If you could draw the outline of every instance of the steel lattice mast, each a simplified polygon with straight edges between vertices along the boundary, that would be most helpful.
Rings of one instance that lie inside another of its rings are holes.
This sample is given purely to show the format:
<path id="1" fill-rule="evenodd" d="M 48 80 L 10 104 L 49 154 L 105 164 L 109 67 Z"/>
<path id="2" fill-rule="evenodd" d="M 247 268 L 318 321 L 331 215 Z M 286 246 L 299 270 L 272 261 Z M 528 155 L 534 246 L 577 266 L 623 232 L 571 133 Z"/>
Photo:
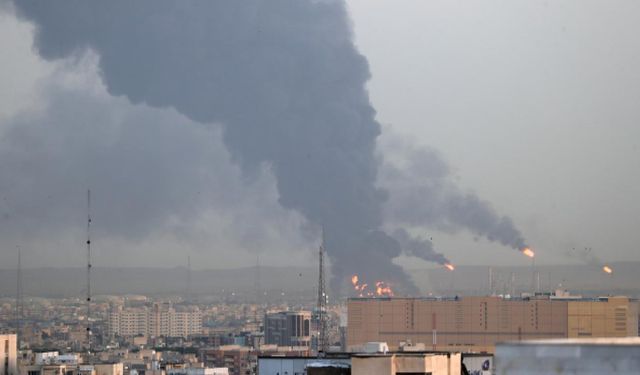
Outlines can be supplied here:
<path id="1" fill-rule="evenodd" d="M 15 316 L 16 332 L 18 344 L 18 348 L 20 345 L 21 331 L 23 315 L 23 301 L 22 278 L 21 255 L 21 248 L 19 244 L 17 247 L 18 254 L 17 269 L 17 284 L 16 297 Z"/>
<path id="2" fill-rule="evenodd" d="M 185 301 L 188 303 L 192 303 L 192 272 L 191 267 L 190 254 L 187 258 L 187 277 L 186 296 Z"/>
<path id="3" fill-rule="evenodd" d="M 318 288 L 317 311 L 318 341 L 317 345 L 318 355 L 320 356 L 327 352 L 327 317 L 326 313 L 328 297 L 326 293 L 324 266 L 324 254 L 325 244 L 324 227 L 322 233 L 322 242 L 319 248 L 319 273 Z"/>
<path id="4" fill-rule="evenodd" d="M 92 266 L 91 261 L 91 242 L 90 238 L 91 218 L 91 194 L 89 189 L 87 192 L 87 210 L 88 214 L 87 219 L 87 239 L 86 243 L 87 247 L 87 279 L 86 316 L 86 321 L 87 325 L 86 329 L 87 341 L 87 349 L 89 354 L 91 353 L 92 335 L 90 322 L 91 304 L 91 270 Z"/>

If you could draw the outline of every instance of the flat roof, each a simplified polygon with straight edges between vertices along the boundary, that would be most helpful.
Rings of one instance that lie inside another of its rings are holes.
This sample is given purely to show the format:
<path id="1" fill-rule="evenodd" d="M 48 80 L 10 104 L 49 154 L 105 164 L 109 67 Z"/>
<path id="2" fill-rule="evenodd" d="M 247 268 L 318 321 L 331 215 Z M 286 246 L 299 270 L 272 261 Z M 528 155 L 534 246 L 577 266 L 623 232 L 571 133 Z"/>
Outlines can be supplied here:
<path id="1" fill-rule="evenodd" d="M 639 301 L 638 299 L 625 296 L 603 296 L 593 297 L 571 296 L 538 295 L 529 297 L 515 296 L 500 296 L 488 295 L 486 296 L 449 296 L 427 297 L 428 296 L 419 297 L 349 297 L 347 301 L 380 301 L 403 300 L 436 301 L 459 301 L 468 298 L 494 298 L 507 301 L 566 301 L 589 302 L 605 302 L 610 299 L 619 298 L 625 298 L 633 302 Z"/>
<path id="2" fill-rule="evenodd" d="M 616 338 L 579 338 L 557 339 L 544 339 L 536 340 L 516 341 L 499 343 L 495 346 L 508 346 L 519 345 L 526 346 L 545 345 L 568 346 L 573 346 L 582 345 L 586 346 L 590 345 L 597 346 L 640 346 L 640 337 L 620 337 Z"/>

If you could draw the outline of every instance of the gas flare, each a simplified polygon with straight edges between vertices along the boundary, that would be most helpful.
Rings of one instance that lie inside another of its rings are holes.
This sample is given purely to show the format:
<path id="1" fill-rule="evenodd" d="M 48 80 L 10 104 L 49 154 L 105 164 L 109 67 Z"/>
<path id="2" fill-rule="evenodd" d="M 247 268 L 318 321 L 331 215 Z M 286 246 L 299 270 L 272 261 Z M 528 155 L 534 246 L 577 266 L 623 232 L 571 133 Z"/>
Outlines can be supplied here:
<path id="1" fill-rule="evenodd" d="M 455 266 L 449 263 L 445 263 L 444 265 L 446 269 L 447 268 L 449 271 L 453 271 L 455 270 Z"/>
<path id="2" fill-rule="evenodd" d="M 383 281 L 375 281 L 375 289 L 369 290 L 367 289 L 369 285 L 365 283 L 360 284 L 360 279 L 358 275 L 353 275 L 351 278 L 351 282 L 355 291 L 358 292 L 358 296 L 361 297 L 389 296 L 393 296 L 394 292 L 389 284 Z"/>
<path id="3" fill-rule="evenodd" d="M 612 268 L 606 265 L 602 267 L 603 271 L 608 274 L 612 274 L 613 271 Z"/>
<path id="4" fill-rule="evenodd" d="M 525 248 L 521 250 L 523 254 L 529 257 L 533 258 L 535 255 L 535 253 L 529 248 Z"/>
<path id="5" fill-rule="evenodd" d="M 393 296 L 394 294 L 390 286 L 384 282 L 380 281 L 376 281 L 376 295 L 381 296 Z"/>
<path id="6" fill-rule="evenodd" d="M 357 275 L 353 275 L 351 279 L 352 285 L 357 286 L 358 284 L 359 279 Z"/>

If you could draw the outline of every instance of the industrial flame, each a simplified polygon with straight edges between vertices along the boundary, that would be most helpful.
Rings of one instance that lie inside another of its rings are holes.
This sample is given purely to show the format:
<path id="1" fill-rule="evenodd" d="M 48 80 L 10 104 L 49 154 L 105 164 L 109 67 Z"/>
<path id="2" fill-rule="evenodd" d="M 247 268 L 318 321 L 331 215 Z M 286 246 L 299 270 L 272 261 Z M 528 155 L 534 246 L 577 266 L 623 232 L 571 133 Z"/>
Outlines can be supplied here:
<path id="1" fill-rule="evenodd" d="M 612 268 L 606 265 L 602 267 L 603 271 L 608 274 L 612 274 L 613 271 Z"/>
<path id="2" fill-rule="evenodd" d="M 381 296 L 393 296 L 394 294 L 390 286 L 384 282 L 380 281 L 376 281 L 376 295 Z"/>
<path id="3" fill-rule="evenodd" d="M 525 248 L 521 250 L 523 254 L 529 257 L 533 258 L 535 255 L 535 253 L 529 248 Z"/>
<path id="4" fill-rule="evenodd" d="M 354 286 L 357 286 L 359 279 L 357 275 L 353 275 L 351 278 L 351 281 Z"/>
<path id="5" fill-rule="evenodd" d="M 444 265 L 446 269 L 447 268 L 449 271 L 453 271 L 455 270 L 455 266 L 449 263 L 445 263 Z"/>
<path id="6" fill-rule="evenodd" d="M 385 296 L 389 297 L 395 295 L 391 287 L 388 283 L 381 281 L 375 281 L 375 290 L 369 290 L 368 288 L 369 284 L 365 283 L 360 284 L 360 279 L 358 275 L 353 275 L 351 278 L 351 282 L 355 291 L 358 292 L 358 297 L 368 297 Z"/>

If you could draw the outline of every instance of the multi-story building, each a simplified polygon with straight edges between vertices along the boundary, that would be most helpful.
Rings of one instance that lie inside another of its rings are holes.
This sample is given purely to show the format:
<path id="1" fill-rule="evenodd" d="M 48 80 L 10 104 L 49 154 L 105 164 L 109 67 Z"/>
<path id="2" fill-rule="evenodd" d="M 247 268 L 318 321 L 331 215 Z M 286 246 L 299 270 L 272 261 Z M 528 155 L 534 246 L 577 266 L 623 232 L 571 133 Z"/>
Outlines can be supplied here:
<path id="1" fill-rule="evenodd" d="M 2 334 L 0 337 L 0 375 L 18 375 L 17 360 L 17 334 Z"/>
<path id="2" fill-rule="evenodd" d="M 270 313 L 265 315 L 264 323 L 265 339 L 265 344 L 273 344 L 281 346 L 309 346 L 311 337 L 310 334 L 311 312 L 307 311 L 286 311 L 284 312 Z"/>
<path id="3" fill-rule="evenodd" d="M 368 342 L 387 342 L 392 349 L 400 347 L 404 343 L 423 343 L 432 350 L 479 351 L 493 352 L 497 342 L 552 338 L 601 337 L 615 337 L 638 336 L 638 302 L 625 297 L 606 297 L 590 299 L 570 296 L 566 294 L 557 294 L 524 298 L 505 298 L 496 296 L 482 297 L 442 298 L 353 298 L 348 301 L 348 321 L 347 346 L 353 348 Z"/>
<path id="4" fill-rule="evenodd" d="M 112 308 L 109 313 L 109 331 L 110 335 L 125 336 L 143 336 L 158 337 L 162 336 L 171 337 L 187 337 L 190 335 L 202 333 L 202 314 L 198 307 L 192 306 L 184 306 L 176 307 L 169 304 L 155 304 L 151 307 L 124 307 L 120 306 Z"/>
<path id="5" fill-rule="evenodd" d="M 109 330 L 112 335 L 127 336 L 145 335 L 148 333 L 150 324 L 149 313 L 148 309 L 144 307 L 128 308 L 123 308 L 120 306 L 111 309 L 109 313 Z"/>

